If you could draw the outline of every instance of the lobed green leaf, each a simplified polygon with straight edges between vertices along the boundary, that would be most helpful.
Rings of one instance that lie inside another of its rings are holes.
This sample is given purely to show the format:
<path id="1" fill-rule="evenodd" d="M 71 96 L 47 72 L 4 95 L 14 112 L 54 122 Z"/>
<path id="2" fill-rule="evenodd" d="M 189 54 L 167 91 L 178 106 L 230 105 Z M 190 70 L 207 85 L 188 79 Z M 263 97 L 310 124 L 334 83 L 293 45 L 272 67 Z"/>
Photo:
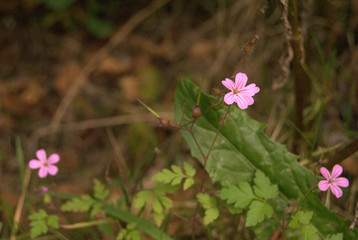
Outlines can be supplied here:
<path id="1" fill-rule="evenodd" d="M 193 176 L 197 173 L 196 172 L 195 168 L 188 163 L 189 162 L 184 161 L 184 168 L 186 175 L 190 177 L 195 177 Z"/>
<path id="2" fill-rule="evenodd" d="M 302 229 L 301 229 L 303 240 L 319 240 L 319 234 L 318 236 L 317 230 L 313 225 L 309 224 L 310 225 L 306 225 L 302 226 Z"/>
<path id="3" fill-rule="evenodd" d="M 138 192 L 134 201 L 134 204 L 135 208 L 141 208 L 147 203 L 151 200 L 152 196 L 152 192 L 148 190 L 144 190 L 139 192 Z"/>
<path id="4" fill-rule="evenodd" d="M 237 208 L 243 209 L 247 207 L 250 203 L 252 200 L 256 198 L 249 183 L 247 182 L 239 182 L 238 187 L 234 185 L 231 185 L 227 187 L 222 188 L 221 192 L 219 195 L 219 197 L 226 201 L 230 204 L 234 204 L 234 207 Z"/>
<path id="5" fill-rule="evenodd" d="M 261 222 L 265 219 L 265 217 L 269 218 L 271 217 L 273 213 L 273 209 L 272 208 L 269 204 L 254 200 L 250 205 L 248 213 L 247 211 L 246 225 L 247 227 L 252 226 L 254 226 Z"/>
<path id="6" fill-rule="evenodd" d="M 198 193 L 196 196 L 198 200 L 202 205 L 205 210 L 204 223 L 206 225 L 207 225 L 217 219 L 219 215 L 219 210 L 217 206 L 217 202 L 215 198 L 210 196 L 209 194 L 203 193 Z"/>
<path id="7" fill-rule="evenodd" d="M 59 217 L 55 215 L 49 215 L 47 219 L 47 224 L 50 228 L 51 227 L 55 229 L 58 229 L 59 227 Z"/>
<path id="8" fill-rule="evenodd" d="M 71 211 L 86 212 L 90 210 L 92 206 L 96 203 L 96 200 L 91 197 L 92 196 L 87 195 L 83 195 L 78 198 L 75 198 L 66 202 L 66 203 L 61 206 L 61 210 L 64 211 Z"/>
<path id="9" fill-rule="evenodd" d="M 330 235 L 325 239 L 327 240 L 343 240 L 343 234 L 341 233 L 337 233 L 339 234 Z"/>
<path id="10" fill-rule="evenodd" d="M 108 191 L 105 187 L 99 180 L 95 179 L 94 182 L 94 197 L 99 200 L 103 200 L 107 199 L 108 195 L 109 197 L 109 193 Z"/>
<path id="11" fill-rule="evenodd" d="M 264 173 L 262 171 L 258 170 L 257 170 L 255 174 L 255 176 L 254 181 L 255 185 L 253 188 L 256 195 L 266 200 L 276 198 L 278 195 L 278 189 L 277 185 L 272 185 L 268 177 L 266 177 Z"/>

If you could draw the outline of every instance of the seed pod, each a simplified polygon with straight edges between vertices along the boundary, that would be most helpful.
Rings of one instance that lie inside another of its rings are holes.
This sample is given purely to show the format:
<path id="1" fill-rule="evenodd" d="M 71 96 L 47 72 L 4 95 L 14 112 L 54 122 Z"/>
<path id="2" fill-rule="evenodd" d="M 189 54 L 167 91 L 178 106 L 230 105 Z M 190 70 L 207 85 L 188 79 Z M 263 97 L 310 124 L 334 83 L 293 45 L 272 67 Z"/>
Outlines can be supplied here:
<path id="1" fill-rule="evenodd" d="M 256 41 L 257 39 L 258 41 L 259 37 L 258 35 L 255 35 L 255 38 L 254 38 L 248 42 L 244 48 L 244 50 L 246 54 L 252 51 L 253 48 Z"/>
<path id="2" fill-rule="evenodd" d="M 195 119 L 201 116 L 201 111 L 199 106 L 197 105 L 196 104 L 192 112 L 193 119 L 194 118 Z"/>
<path id="3" fill-rule="evenodd" d="M 169 120 L 162 117 L 159 118 L 161 124 L 164 126 L 169 127 L 170 125 L 170 121 Z"/>

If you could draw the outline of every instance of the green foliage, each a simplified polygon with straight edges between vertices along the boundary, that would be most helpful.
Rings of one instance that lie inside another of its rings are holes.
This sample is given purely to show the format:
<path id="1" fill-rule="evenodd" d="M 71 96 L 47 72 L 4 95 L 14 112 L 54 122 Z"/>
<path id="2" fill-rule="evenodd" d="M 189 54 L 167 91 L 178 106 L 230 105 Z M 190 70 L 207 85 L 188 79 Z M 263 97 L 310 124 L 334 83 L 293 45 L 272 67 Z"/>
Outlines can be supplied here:
<path id="1" fill-rule="evenodd" d="M 302 226 L 301 232 L 304 240 L 318 240 L 319 238 L 319 234 L 318 236 L 317 229 L 314 227 L 316 226 L 310 225 L 306 225 Z"/>
<path id="2" fill-rule="evenodd" d="M 217 206 L 217 202 L 215 198 L 210 196 L 209 194 L 203 193 L 198 193 L 196 196 L 198 200 L 202 205 L 205 210 L 204 223 L 206 225 L 210 224 L 211 223 L 218 218 L 219 214 L 219 210 Z"/>
<path id="3" fill-rule="evenodd" d="M 108 198 L 109 194 L 108 190 L 105 187 L 99 180 L 95 179 L 94 182 L 94 197 L 99 200 L 104 200 Z"/>
<path id="4" fill-rule="evenodd" d="M 218 195 L 229 204 L 234 204 L 234 208 L 238 208 L 239 210 L 243 210 L 249 207 L 249 209 L 247 213 L 246 226 L 254 226 L 263 221 L 265 217 L 270 218 L 273 214 L 273 208 L 265 200 L 276 198 L 278 195 L 278 190 L 277 185 L 272 185 L 269 179 L 265 175 L 264 173 L 258 170 L 255 174 L 253 190 L 248 182 L 240 182 L 238 186 L 232 185 L 222 188 L 221 193 Z"/>
<path id="5" fill-rule="evenodd" d="M 126 229 L 121 229 L 121 230 L 117 236 L 116 240 L 140 240 L 141 238 L 140 233 L 137 229 L 136 231 L 137 225 L 138 224 L 134 222 L 127 225 Z"/>
<path id="6" fill-rule="evenodd" d="M 60 228 L 59 227 L 59 220 L 58 216 L 54 215 L 47 215 L 46 210 L 45 212 L 42 208 L 37 212 L 35 212 L 29 216 L 31 230 L 30 231 L 31 238 L 34 238 L 42 235 L 47 233 L 49 228 L 50 227 L 56 229 Z"/>
<path id="7" fill-rule="evenodd" d="M 246 225 L 247 227 L 254 226 L 263 221 L 265 217 L 269 218 L 271 217 L 273 213 L 273 209 L 272 208 L 269 204 L 255 200 L 250 204 L 249 211 L 247 212 Z"/>
<path id="8" fill-rule="evenodd" d="M 292 218 L 289 224 L 289 227 L 296 228 L 301 227 L 299 226 L 304 225 L 309 223 L 313 215 L 313 212 L 308 212 L 298 211 Z"/>
<path id="9" fill-rule="evenodd" d="M 51 195 L 48 194 L 44 194 L 44 203 L 47 204 L 51 203 L 52 199 Z"/>
<path id="10" fill-rule="evenodd" d="M 184 161 L 184 165 L 185 175 L 183 172 L 181 168 L 177 166 L 173 165 L 171 167 L 172 171 L 168 169 L 164 169 L 160 172 L 153 176 L 153 180 L 155 180 L 162 183 L 169 183 L 172 185 L 177 185 L 181 183 L 183 179 L 185 179 L 183 187 L 184 190 L 186 190 L 194 184 L 193 176 L 195 175 L 196 171 L 189 163 L 185 162 Z"/>
<path id="11" fill-rule="evenodd" d="M 310 223 L 311 218 L 312 220 L 313 212 L 310 212 L 298 211 L 292 218 L 288 226 L 292 228 L 301 228 L 301 234 L 304 240 L 318 240 L 319 236 L 316 227 Z"/>
<path id="12" fill-rule="evenodd" d="M 138 192 L 134 201 L 134 204 L 135 208 L 142 208 L 145 204 L 150 202 L 152 198 L 152 192 L 149 190 L 144 190 L 139 192 Z"/>
<path id="13" fill-rule="evenodd" d="M 91 197 L 92 196 L 85 194 L 87 195 L 83 195 L 78 198 L 73 199 L 68 201 L 64 204 L 61 206 L 61 210 L 64 211 L 86 212 L 88 212 L 91 208 L 96 202 L 96 200 Z"/>
<path id="14" fill-rule="evenodd" d="M 253 188 L 256 195 L 266 200 L 271 199 L 272 199 L 278 196 L 278 189 L 277 185 L 272 185 L 269 179 L 269 178 L 266 177 L 264 173 L 258 170 L 255 175 L 254 181 L 255 185 Z"/>
<path id="15" fill-rule="evenodd" d="M 114 233 L 111 225 L 107 223 L 103 224 L 97 225 L 98 230 L 103 233 L 107 235 L 112 238 L 116 237 L 115 236 L 115 234 Z"/>
<path id="16" fill-rule="evenodd" d="M 154 220 L 157 226 L 161 225 L 168 210 L 168 209 L 172 208 L 173 203 L 171 199 L 166 196 L 167 194 L 172 192 L 178 189 L 177 185 L 173 186 L 167 182 L 166 184 L 158 183 L 153 189 L 140 191 L 137 194 L 134 201 L 134 206 L 137 208 L 141 208 L 145 206 L 151 202 L 151 208 Z"/>
<path id="17" fill-rule="evenodd" d="M 234 204 L 234 207 L 237 208 L 243 209 L 247 207 L 249 207 L 248 206 L 252 200 L 256 198 L 249 183 L 247 182 L 240 182 L 238 186 L 238 187 L 234 185 L 229 185 L 228 187 L 224 187 L 219 195 L 219 197 L 226 201 L 230 204 Z"/>
<path id="18" fill-rule="evenodd" d="M 64 211 L 85 212 L 90 212 L 90 215 L 93 216 L 101 212 L 105 204 L 106 199 L 108 198 L 109 194 L 108 190 L 106 190 L 104 186 L 101 182 L 96 179 L 94 181 L 94 197 L 91 196 L 87 194 L 85 195 L 81 195 L 80 197 L 74 198 L 68 201 L 61 206 L 61 210 Z"/>
<path id="19" fill-rule="evenodd" d="M 109 17 L 108 11 L 111 7 L 111 5 L 118 5 L 114 0 L 108 4 L 104 5 L 98 0 L 87 0 L 83 1 L 71 0 L 27 0 L 27 1 L 37 3 L 45 6 L 49 10 L 43 15 L 42 22 L 45 27 L 51 27 L 57 24 L 61 25 L 68 30 L 72 30 L 77 28 L 81 26 L 85 26 L 88 32 L 94 36 L 101 39 L 109 37 L 113 33 L 114 29 L 114 25 L 108 20 L 105 19 Z M 76 2 L 76 7 L 73 6 Z"/>
<path id="20" fill-rule="evenodd" d="M 131 213 L 118 208 L 110 205 L 106 205 L 103 209 L 107 216 L 113 217 L 121 220 L 127 223 L 135 223 L 137 224 L 137 228 L 144 232 L 150 236 L 155 239 L 167 240 L 171 240 L 171 238 L 161 229 L 157 228 L 147 221 Z"/>
<path id="21" fill-rule="evenodd" d="M 171 165 L 171 170 L 167 169 L 164 169 L 153 176 L 153 180 L 159 181 L 158 182 L 153 189 L 145 190 L 138 192 L 135 198 L 134 203 L 135 208 L 142 208 L 151 202 L 151 211 L 153 215 L 153 218 L 157 226 L 161 225 L 164 219 L 167 212 L 173 206 L 172 200 L 165 195 L 175 192 L 179 188 L 181 183 L 183 182 L 183 189 L 186 190 L 194 184 L 194 180 L 193 178 L 196 172 L 196 170 L 188 163 L 184 161 L 184 171 L 179 167 L 175 165 Z"/>
<path id="22" fill-rule="evenodd" d="M 343 240 L 343 234 L 341 233 L 337 233 L 339 234 L 330 235 L 325 239 L 327 240 Z"/>
<path id="23" fill-rule="evenodd" d="M 89 32 L 93 34 L 95 37 L 103 39 L 109 37 L 112 32 L 113 32 L 114 28 L 114 26 L 109 22 L 101 19 L 95 16 L 94 16 L 91 15 L 86 18 L 86 26 Z"/>
<path id="24" fill-rule="evenodd" d="M 257 169 L 263 172 L 270 182 L 277 185 L 278 197 L 269 200 L 275 215 L 281 216 L 288 203 L 300 199 L 308 192 L 313 179 L 313 172 L 300 165 L 297 161 L 298 157 L 288 152 L 284 146 L 271 140 L 262 132 L 264 125 L 250 118 L 246 112 L 233 105 L 230 109 L 230 114 L 221 128 L 211 152 L 206 162 L 206 170 L 213 182 L 217 182 L 224 187 L 237 186 L 239 190 L 243 191 L 240 187 L 240 182 L 251 182 Z M 220 124 L 221 117 L 225 115 L 228 107 L 223 105 L 212 108 L 213 97 L 201 92 L 200 107 L 204 114 L 196 120 L 192 133 L 204 154 L 208 152 Z M 339 217 L 333 212 L 328 209 L 320 202 L 317 192 L 312 192 L 303 206 L 303 210 L 314 212 L 311 222 L 323 236 L 337 232 L 344 232 L 344 239 L 358 239 L 358 230 L 344 231 L 349 227 L 350 222 Z M 191 119 L 192 111 L 195 106 L 200 89 L 187 78 L 178 83 L 175 95 L 175 115 L 178 123 L 185 119 Z M 267 223 L 257 225 L 253 230 L 264 239 L 268 239 L 273 230 L 278 228 L 275 222 L 268 219 Z M 204 164 L 201 153 L 189 132 L 182 130 L 182 135 L 190 148 L 192 156 L 196 158 Z M 268 193 L 259 182 L 258 187 L 254 192 L 265 198 L 271 198 L 276 195 L 273 187 Z M 268 208 L 263 208 L 265 213 L 269 213 Z M 236 203 L 233 199 L 229 200 Z"/>

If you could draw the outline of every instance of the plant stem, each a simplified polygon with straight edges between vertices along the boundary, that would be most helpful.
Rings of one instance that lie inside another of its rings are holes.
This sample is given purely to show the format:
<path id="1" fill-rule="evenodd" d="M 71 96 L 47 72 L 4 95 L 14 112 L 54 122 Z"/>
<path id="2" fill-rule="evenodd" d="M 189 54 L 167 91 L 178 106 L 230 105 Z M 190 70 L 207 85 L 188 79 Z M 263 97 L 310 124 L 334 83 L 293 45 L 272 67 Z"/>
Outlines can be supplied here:
<path id="1" fill-rule="evenodd" d="M 93 226 L 98 225 L 105 224 L 103 223 L 108 223 L 108 221 L 104 219 L 99 220 L 87 222 L 81 222 L 73 224 L 66 224 L 60 225 L 61 228 L 66 229 L 71 229 L 84 228 Z"/>
<path id="2" fill-rule="evenodd" d="M 191 128 L 190 131 L 189 131 L 193 137 L 203 157 L 204 165 L 204 175 L 200 184 L 199 192 L 202 192 L 205 178 L 206 168 L 207 161 L 210 154 L 213 148 L 217 138 L 220 132 L 220 130 L 223 124 L 227 118 L 229 114 L 231 106 L 232 105 L 229 105 L 226 112 L 224 116 L 221 120 L 218 127 L 216 134 L 211 144 L 207 154 L 204 156 L 199 144 L 197 142 L 195 137 L 192 133 Z M 194 240 L 195 238 L 194 232 L 195 230 L 195 218 L 199 208 L 199 202 L 198 202 L 194 211 L 192 218 L 193 223 L 192 224 L 192 239 Z"/>
<path id="3" fill-rule="evenodd" d="M 300 130 L 304 132 L 303 117 L 303 113 L 304 109 L 308 106 L 311 89 L 310 81 L 305 72 L 301 64 L 304 62 L 304 51 L 302 42 L 301 33 L 299 28 L 298 17 L 298 13 L 296 0 L 288 0 L 288 14 L 287 18 L 291 27 L 291 33 L 287 33 L 290 35 L 290 44 L 294 53 L 292 61 L 293 71 L 292 70 L 293 75 L 295 90 L 295 124 Z M 297 154 L 298 151 L 300 137 L 297 131 L 295 135 L 294 149 Z"/>
<path id="4" fill-rule="evenodd" d="M 326 195 L 325 204 L 325 206 L 328 208 L 330 208 L 330 192 L 331 192 L 329 188 Z"/>

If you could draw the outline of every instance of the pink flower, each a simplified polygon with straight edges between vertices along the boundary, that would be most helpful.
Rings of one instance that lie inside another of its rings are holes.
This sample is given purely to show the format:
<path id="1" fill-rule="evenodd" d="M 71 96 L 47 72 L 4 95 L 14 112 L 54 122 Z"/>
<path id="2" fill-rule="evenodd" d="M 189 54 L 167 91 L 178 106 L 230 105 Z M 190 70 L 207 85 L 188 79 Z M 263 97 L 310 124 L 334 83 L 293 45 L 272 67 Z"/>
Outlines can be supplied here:
<path id="1" fill-rule="evenodd" d="M 49 158 L 47 158 L 45 150 L 41 149 L 36 152 L 36 155 L 38 159 L 34 159 L 29 162 L 29 167 L 32 169 L 37 169 L 39 168 L 38 176 L 41 178 L 45 178 L 48 174 L 52 175 L 56 175 L 58 171 L 58 170 L 57 166 L 53 165 L 58 162 L 59 162 L 60 158 L 58 154 L 55 153 L 50 155 Z"/>
<path id="2" fill-rule="evenodd" d="M 325 180 L 321 180 L 318 185 L 318 186 L 321 191 L 325 191 L 329 188 L 330 188 L 333 194 L 338 198 L 340 198 L 343 194 L 342 189 L 341 191 L 340 187 L 348 187 L 349 183 L 348 179 L 343 177 L 338 177 L 342 174 L 343 170 L 343 168 L 339 165 L 337 164 L 333 167 L 332 174 L 324 167 L 323 166 L 320 170 L 321 174 L 327 179 Z"/>
<path id="3" fill-rule="evenodd" d="M 226 104 L 230 105 L 236 102 L 239 108 L 242 109 L 246 109 L 248 106 L 253 104 L 254 102 L 253 96 L 260 91 L 260 88 L 256 87 L 256 84 L 251 84 L 245 87 L 247 80 L 248 79 L 246 74 L 240 72 L 236 75 L 235 79 L 235 83 L 227 77 L 224 82 L 222 80 L 222 84 L 231 91 L 225 95 L 224 100 Z"/>

